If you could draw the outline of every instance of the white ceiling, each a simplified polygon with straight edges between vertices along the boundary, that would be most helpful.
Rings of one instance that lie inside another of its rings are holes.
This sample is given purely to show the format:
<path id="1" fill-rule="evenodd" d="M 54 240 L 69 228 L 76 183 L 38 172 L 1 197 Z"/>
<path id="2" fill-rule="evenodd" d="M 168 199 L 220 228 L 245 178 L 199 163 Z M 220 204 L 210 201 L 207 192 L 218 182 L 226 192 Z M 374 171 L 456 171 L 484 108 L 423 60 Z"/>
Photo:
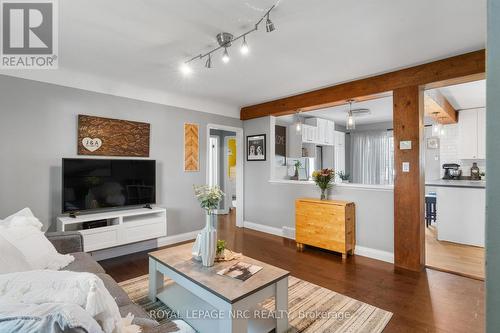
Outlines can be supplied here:
<path id="1" fill-rule="evenodd" d="M 238 34 L 248 29 L 263 12 L 273 4 L 274 0 L 237 1 L 233 0 L 72 0 L 59 2 L 60 12 L 60 69 L 49 71 L 1 71 L 6 74 L 107 93 L 230 115 L 238 117 L 239 107 L 426 62 L 484 48 L 486 32 L 486 0 L 379 0 L 375 1 L 317 0 L 281 0 L 271 17 L 276 26 L 276 31 L 267 34 L 263 29 L 249 36 L 250 54 L 245 58 L 239 55 L 237 48 L 230 49 L 231 59 L 229 64 L 223 65 L 217 56 L 214 60 L 215 69 L 204 70 L 202 61 L 192 77 L 183 78 L 178 71 L 179 64 L 189 57 L 208 50 L 215 45 L 214 37 L 220 30 Z"/>
<path id="2" fill-rule="evenodd" d="M 484 80 L 477 81 L 468 83 L 441 88 L 439 90 L 448 100 L 453 107 L 457 110 L 481 107 L 486 107 L 486 81 Z"/>

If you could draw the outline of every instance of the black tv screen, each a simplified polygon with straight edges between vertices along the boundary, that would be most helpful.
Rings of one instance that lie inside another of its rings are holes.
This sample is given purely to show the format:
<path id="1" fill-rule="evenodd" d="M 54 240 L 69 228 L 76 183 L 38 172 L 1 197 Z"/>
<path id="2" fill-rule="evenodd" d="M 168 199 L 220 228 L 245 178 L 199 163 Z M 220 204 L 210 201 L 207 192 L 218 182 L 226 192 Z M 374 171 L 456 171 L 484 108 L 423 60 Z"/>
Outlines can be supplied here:
<path id="1" fill-rule="evenodd" d="M 152 160 L 93 159 L 63 159 L 62 164 L 63 179 L 62 184 L 62 208 L 63 212 L 72 212 L 110 208 L 155 204 L 156 161 Z"/>

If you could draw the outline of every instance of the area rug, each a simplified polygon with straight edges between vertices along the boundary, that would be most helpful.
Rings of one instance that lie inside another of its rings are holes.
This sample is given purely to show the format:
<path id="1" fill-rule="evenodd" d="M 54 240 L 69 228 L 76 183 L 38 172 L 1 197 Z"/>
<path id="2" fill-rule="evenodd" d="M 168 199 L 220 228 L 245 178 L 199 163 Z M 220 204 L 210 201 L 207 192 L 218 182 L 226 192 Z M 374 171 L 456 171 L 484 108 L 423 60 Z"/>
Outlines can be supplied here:
<path id="1" fill-rule="evenodd" d="M 294 277 L 289 277 L 289 319 L 291 327 L 290 332 L 315 333 L 319 332 L 336 333 L 373 333 L 382 332 L 392 317 L 392 313 L 305 281 Z M 148 312 L 158 310 L 167 315 L 163 319 L 154 318 L 161 323 L 169 319 L 177 319 L 176 314 L 160 301 L 152 302 L 148 299 L 148 274 L 122 282 L 119 285 L 124 289 L 132 300 Z M 271 299 L 260 305 L 265 309 L 271 312 L 274 308 L 274 299 Z M 165 283 L 172 283 L 172 280 L 165 279 Z"/>

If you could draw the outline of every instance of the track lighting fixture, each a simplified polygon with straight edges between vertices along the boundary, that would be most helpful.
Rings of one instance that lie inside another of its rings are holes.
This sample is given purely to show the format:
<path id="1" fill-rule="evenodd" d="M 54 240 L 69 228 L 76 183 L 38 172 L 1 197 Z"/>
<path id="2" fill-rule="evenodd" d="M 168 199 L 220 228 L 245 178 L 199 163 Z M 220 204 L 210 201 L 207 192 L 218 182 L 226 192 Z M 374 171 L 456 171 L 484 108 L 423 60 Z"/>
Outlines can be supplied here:
<path id="1" fill-rule="evenodd" d="M 266 25 L 266 30 L 267 32 L 271 32 L 275 30 L 274 24 L 273 23 L 270 19 L 269 17 L 269 13 L 267 14 Z"/>
<path id="2" fill-rule="evenodd" d="M 211 67 L 212 69 L 211 56 L 212 55 L 208 55 L 205 65 L 205 67 L 210 69 Z"/>
<path id="3" fill-rule="evenodd" d="M 248 54 L 249 50 L 248 44 L 247 44 L 246 40 L 246 36 L 243 36 L 243 42 L 240 49 L 240 52 L 244 55 Z"/>
<path id="4" fill-rule="evenodd" d="M 241 55 L 247 55 L 249 52 L 249 48 L 246 40 L 246 36 L 251 33 L 258 30 L 260 24 L 265 24 L 267 33 L 275 30 L 274 24 L 270 18 L 270 13 L 277 5 L 277 3 L 269 8 L 260 18 L 251 30 L 245 32 L 235 38 L 231 33 L 223 32 L 217 34 L 216 39 L 219 45 L 219 46 L 206 53 L 195 56 L 181 64 L 180 71 L 185 75 L 192 74 L 192 69 L 189 65 L 192 61 L 206 58 L 205 65 L 206 68 L 212 68 L 211 54 L 220 50 L 224 49 L 222 56 L 222 61 L 227 64 L 230 60 L 228 48 L 231 47 L 233 42 L 239 39 L 243 39 L 240 49 Z"/>
<path id="5" fill-rule="evenodd" d="M 225 49 L 222 57 L 222 61 L 225 63 L 228 63 L 230 60 L 230 58 L 226 47 Z"/>
<path id="6" fill-rule="evenodd" d="M 349 109 L 347 117 L 346 125 L 346 129 L 349 130 L 354 130 L 356 126 L 355 121 L 352 110 L 352 106 L 353 100 L 349 100 Z"/>

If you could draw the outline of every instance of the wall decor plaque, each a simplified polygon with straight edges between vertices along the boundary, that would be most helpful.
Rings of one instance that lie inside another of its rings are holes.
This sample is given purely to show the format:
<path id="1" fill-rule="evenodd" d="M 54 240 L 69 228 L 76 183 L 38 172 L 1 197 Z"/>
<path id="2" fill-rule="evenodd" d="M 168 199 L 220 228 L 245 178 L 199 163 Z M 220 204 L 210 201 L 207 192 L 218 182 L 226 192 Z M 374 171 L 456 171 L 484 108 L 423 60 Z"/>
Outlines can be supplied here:
<path id="1" fill-rule="evenodd" d="M 150 143 L 150 124 L 146 123 L 131 121 L 106 118 L 84 115 L 78 115 L 78 155 L 122 156 L 139 157 L 149 157 Z"/>
<path id="2" fill-rule="evenodd" d="M 199 171 L 199 126 L 196 124 L 185 123 L 184 126 L 184 171 L 189 172 L 194 172 Z"/>

